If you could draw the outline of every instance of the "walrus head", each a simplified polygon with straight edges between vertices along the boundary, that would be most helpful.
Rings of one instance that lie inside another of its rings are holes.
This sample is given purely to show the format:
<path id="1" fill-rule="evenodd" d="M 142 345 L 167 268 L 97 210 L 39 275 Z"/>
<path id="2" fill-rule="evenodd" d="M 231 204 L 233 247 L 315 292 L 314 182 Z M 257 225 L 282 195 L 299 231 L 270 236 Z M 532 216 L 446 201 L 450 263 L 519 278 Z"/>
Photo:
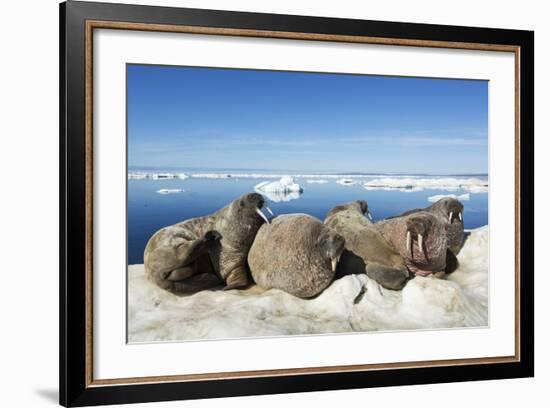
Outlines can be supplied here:
<path id="1" fill-rule="evenodd" d="M 345 241 L 343 237 L 337 233 L 329 229 L 326 229 L 322 231 L 317 240 L 317 245 L 320 250 L 322 255 L 329 259 L 331 263 L 331 268 L 334 273 L 336 271 L 336 267 L 339 261 L 341 256 L 344 249 Z"/>
<path id="2" fill-rule="evenodd" d="M 270 222 L 267 217 L 261 210 L 265 207 L 268 212 L 273 216 L 273 213 L 270 208 L 265 205 L 265 201 L 264 197 L 260 194 L 256 193 L 250 193 L 243 196 L 239 199 L 239 206 L 241 209 L 253 211 L 261 217 L 266 223 Z"/>
<path id="3" fill-rule="evenodd" d="M 406 229 L 406 235 L 402 238 L 405 242 L 404 249 L 401 244 L 401 252 L 410 271 L 417 275 L 426 276 L 432 273 L 440 272 L 445 269 L 446 261 L 447 242 L 446 237 L 447 226 L 430 213 L 424 212 L 419 212 L 407 216 L 405 221 Z"/>
<path id="4" fill-rule="evenodd" d="M 372 216 L 369 210 L 367 201 L 363 200 L 356 200 L 346 204 L 336 206 L 330 210 L 327 214 L 326 219 L 337 213 L 341 211 L 345 211 L 351 208 L 355 209 L 363 215 L 366 215 L 372 222 Z"/>
<path id="5" fill-rule="evenodd" d="M 439 200 L 430 207 L 430 209 L 440 212 L 442 214 L 444 214 L 450 225 L 456 222 L 463 223 L 463 215 L 464 207 L 462 203 L 458 200 L 454 198 L 450 197 L 444 197 Z"/>

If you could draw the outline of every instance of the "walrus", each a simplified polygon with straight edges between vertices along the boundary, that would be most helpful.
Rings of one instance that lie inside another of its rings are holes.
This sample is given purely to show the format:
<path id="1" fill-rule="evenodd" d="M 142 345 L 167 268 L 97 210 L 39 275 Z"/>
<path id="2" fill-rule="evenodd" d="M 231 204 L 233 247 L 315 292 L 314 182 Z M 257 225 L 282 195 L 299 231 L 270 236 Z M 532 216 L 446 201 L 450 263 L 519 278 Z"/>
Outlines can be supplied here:
<path id="1" fill-rule="evenodd" d="M 333 280 L 338 261 L 344 248 L 344 240 L 341 236 L 324 225 L 321 221 L 314 217 L 306 214 L 289 214 L 275 217 L 270 224 L 263 224 L 257 234 L 248 254 L 248 263 L 252 277 L 258 286 L 265 289 L 277 288 L 300 298 L 311 298 L 322 292 Z"/>
<path id="2" fill-rule="evenodd" d="M 452 252 L 447 250 L 447 225 L 432 213 L 423 211 L 418 211 L 407 215 L 385 219 L 376 223 L 376 227 L 384 237 L 401 256 L 404 260 L 409 271 L 415 275 L 426 276 L 433 274 L 440 277 L 456 268 L 456 258 Z"/>
<path id="3" fill-rule="evenodd" d="M 144 263 L 146 276 L 159 287 L 178 295 L 190 294 L 206 289 L 211 289 L 225 284 L 224 290 L 244 287 L 249 284 L 246 263 L 248 252 L 258 230 L 264 222 L 269 222 L 261 210 L 265 204 L 262 195 L 254 193 L 244 195 L 213 214 L 201 217 L 194 218 L 160 229 L 149 239 L 144 252 Z"/>
<path id="4" fill-rule="evenodd" d="M 448 225 L 447 232 L 447 247 L 455 255 L 457 256 L 464 242 L 464 231 L 463 216 L 464 206 L 458 199 L 451 197 L 444 197 L 433 204 L 423 209 L 416 209 L 405 212 L 401 216 L 407 215 L 419 212 L 428 212 L 436 216 L 444 223 Z"/>
<path id="5" fill-rule="evenodd" d="M 372 222 L 367 202 L 363 200 L 359 200 L 337 206 L 330 210 L 325 219 L 324 224 L 345 238 L 345 247 L 336 272 L 336 279 L 349 274 L 360 274 L 365 273 L 384 287 L 388 289 L 399 290 L 403 288 L 410 277 L 404 258 L 396 251 Z"/>

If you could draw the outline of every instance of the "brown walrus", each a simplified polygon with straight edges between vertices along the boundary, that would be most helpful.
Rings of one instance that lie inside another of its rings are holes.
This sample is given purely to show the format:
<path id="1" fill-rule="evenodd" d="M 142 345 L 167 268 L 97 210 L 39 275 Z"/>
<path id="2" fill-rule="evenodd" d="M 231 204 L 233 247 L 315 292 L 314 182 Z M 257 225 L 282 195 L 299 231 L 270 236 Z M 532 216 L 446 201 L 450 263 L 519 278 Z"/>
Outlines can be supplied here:
<path id="1" fill-rule="evenodd" d="M 261 287 L 265 289 L 277 288 L 298 297 L 309 298 L 318 295 L 332 282 L 338 261 L 344 248 L 344 240 L 341 236 L 325 226 L 316 218 L 306 214 L 288 214 L 275 217 L 270 224 L 264 224 L 259 230 L 248 254 L 248 262 L 253 280 Z"/>
<path id="2" fill-rule="evenodd" d="M 423 209 L 416 209 L 405 212 L 400 216 L 403 216 L 419 212 L 428 212 L 434 215 L 442 222 L 448 225 L 447 232 L 447 243 L 448 249 L 452 251 L 457 256 L 464 242 L 464 231 L 463 216 L 464 206 L 459 200 L 452 197 L 444 197 L 439 200 L 430 206 Z"/>
<path id="3" fill-rule="evenodd" d="M 336 278 L 351 274 L 358 274 L 365 273 L 385 288 L 397 290 L 402 289 L 410 277 L 404 258 L 392 246 L 372 222 L 364 216 L 369 214 L 368 203 L 362 199 L 346 204 L 337 206 L 329 211 L 323 223 L 345 238 L 345 249 L 343 253 L 336 272 Z"/>
<path id="4" fill-rule="evenodd" d="M 248 285 L 249 281 L 246 268 L 246 261 L 249 249 L 260 226 L 269 219 L 260 211 L 264 205 L 264 199 L 260 194 L 252 193 L 243 196 L 211 215 L 191 219 L 163 228 L 155 233 L 149 240 L 144 251 L 144 262 L 146 276 L 159 287 L 178 295 L 194 293 L 206 289 L 210 289 L 225 283 L 224 289 L 240 288 Z"/>
<path id="5" fill-rule="evenodd" d="M 446 272 L 450 272 L 456 268 L 457 262 L 453 253 L 447 249 L 447 225 L 432 213 L 423 211 L 419 211 L 409 214 L 380 221 L 374 224 L 384 237 L 402 257 L 409 271 L 415 275 L 426 276 L 433 273 L 439 276 Z"/>

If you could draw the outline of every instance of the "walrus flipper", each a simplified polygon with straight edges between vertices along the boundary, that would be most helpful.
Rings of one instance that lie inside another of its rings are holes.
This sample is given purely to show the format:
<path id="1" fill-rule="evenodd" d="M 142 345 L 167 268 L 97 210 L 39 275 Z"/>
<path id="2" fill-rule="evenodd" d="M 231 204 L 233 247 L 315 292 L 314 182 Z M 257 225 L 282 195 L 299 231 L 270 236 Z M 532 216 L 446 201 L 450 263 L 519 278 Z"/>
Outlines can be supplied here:
<path id="1" fill-rule="evenodd" d="M 366 267 L 366 274 L 386 289 L 401 290 L 406 284 L 410 278 L 409 273 L 407 269 L 399 269 L 393 268 L 373 262 L 369 262 Z"/>
<path id="2" fill-rule="evenodd" d="M 217 246 L 219 245 L 219 240 L 223 237 L 216 231 L 209 231 L 205 233 L 203 237 L 192 241 L 186 241 L 180 244 L 176 249 L 178 262 L 183 266 L 189 265 L 196 261 L 201 256 L 207 254 Z"/>
<path id="3" fill-rule="evenodd" d="M 246 269 L 243 267 L 238 267 L 232 271 L 226 278 L 226 286 L 222 290 L 226 291 L 227 290 L 243 288 L 249 285 L 250 283 Z"/>
<path id="4" fill-rule="evenodd" d="M 453 272 L 458 268 L 459 264 L 458 260 L 455 254 L 449 249 L 447 249 L 446 256 L 446 262 L 445 273 L 449 274 Z"/>
<path id="5" fill-rule="evenodd" d="M 179 281 L 170 282 L 169 286 L 166 289 L 172 293 L 178 295 L 187 295 L 196 293 L 200 291 L 209 289 L 213 289 L 219 286 L 223 283 L 221 279 L 216 275 L 209 273 L 199 273 L 199 274 L 191 276 L 189 278 Z"/>

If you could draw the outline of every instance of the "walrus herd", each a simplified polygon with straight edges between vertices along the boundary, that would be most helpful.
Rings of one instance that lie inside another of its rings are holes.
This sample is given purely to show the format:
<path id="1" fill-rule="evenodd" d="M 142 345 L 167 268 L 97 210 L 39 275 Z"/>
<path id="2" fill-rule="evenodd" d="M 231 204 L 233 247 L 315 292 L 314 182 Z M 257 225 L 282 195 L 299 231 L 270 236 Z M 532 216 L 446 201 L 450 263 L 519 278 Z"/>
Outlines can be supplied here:
<path id="1" fill-rule="evenodd" d="M 387 289 L 400 290 L 416 275 L 442 277 L 458 268 L 457 255 L 464 241 L 463 206 L 457 199 L 446 197 L 424 209 L 416 209 L 376 222 L 372 221 L 367 201 L 360 200 L 337 206 L 329 211 L 323 222 L 308 214 L 290 214 L 274 216 L 261 194 L 252 193 L 244 195 L 211 215 L 190 219 L 161 229 L 150 238 L 144 252 L 145 274 L 154 284 L 176 295 L 186 295 L 209 289 L 234 289 L 246 287 L 253 283 L 265 289 L 277 288 L 300 298 L 311 298 L 318 295 L 336 279 L 349 274 L 365 274 Z M 271 220 L 262 212 L 264 208 L 270 213 Z"/>

